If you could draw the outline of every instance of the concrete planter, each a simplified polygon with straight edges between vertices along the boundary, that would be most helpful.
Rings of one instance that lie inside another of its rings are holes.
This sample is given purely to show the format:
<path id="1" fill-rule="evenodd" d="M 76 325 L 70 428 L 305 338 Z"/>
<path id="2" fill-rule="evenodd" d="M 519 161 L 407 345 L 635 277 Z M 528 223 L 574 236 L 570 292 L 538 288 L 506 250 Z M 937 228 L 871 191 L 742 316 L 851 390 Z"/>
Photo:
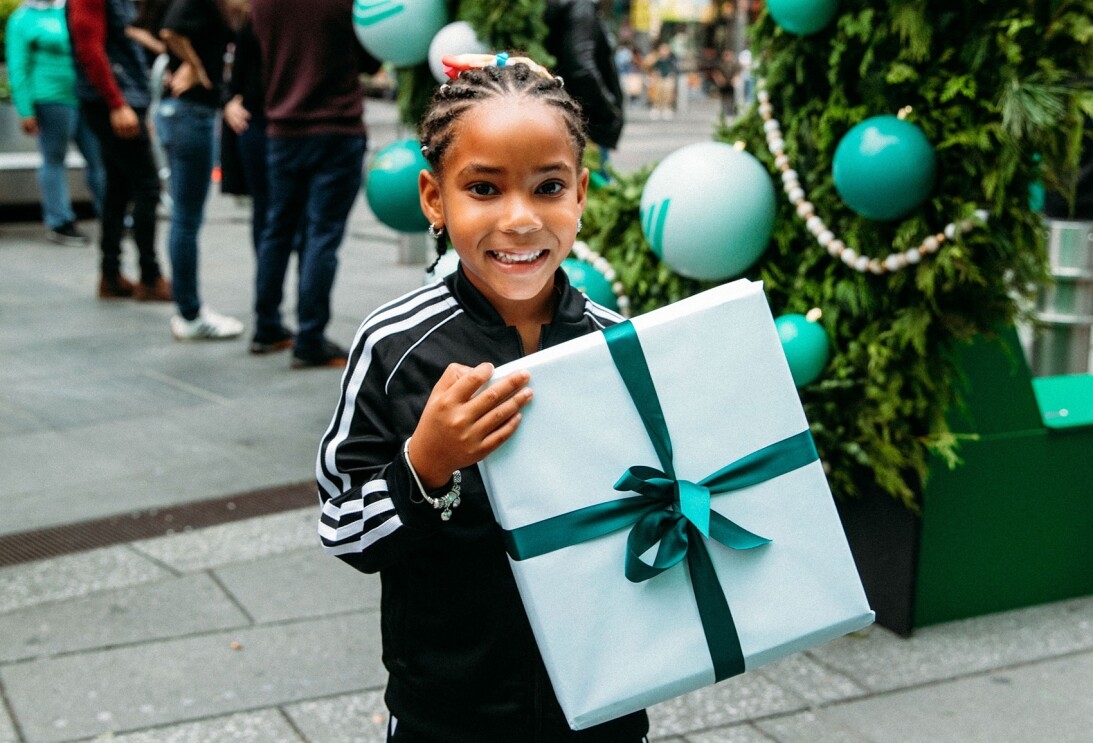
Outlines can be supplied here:
<path id="1" fill-rule="evenodd" d="M 40 192 L 37 180 L 37 171 L 41 162 L 35 138 L 22 133 L 21 118 L 11 101 L 0 101 L 0 206 L 28 206 L 40 203 Z M 85 162 L 73 145 L 67 155 L 68 180 L 71 199 L 77 204 L 91 204 L 92 198 L 83 175 Z"/>

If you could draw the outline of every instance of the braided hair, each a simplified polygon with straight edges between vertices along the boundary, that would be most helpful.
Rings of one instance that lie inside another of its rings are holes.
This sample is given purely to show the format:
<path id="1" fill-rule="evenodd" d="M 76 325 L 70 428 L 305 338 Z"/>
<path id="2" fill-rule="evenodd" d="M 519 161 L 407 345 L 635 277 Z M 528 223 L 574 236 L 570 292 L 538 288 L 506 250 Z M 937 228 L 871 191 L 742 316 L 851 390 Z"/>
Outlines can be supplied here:
<path id="1" fill-rule="evenodd" d="M 561 77 L 547 78 L 534 71 L 526 64 L 518 62 L 500 67 L 493 65 L 465 70 L 449 83 L 441 85 L 435 92 L 421 123 L 421 151 L 435 174 L 442 178 L 444 158 L 454 139 L 456 125 L 463 115 L 479 101 L 504 97 L 525 97 L 534 98 L 558 109 L 561 113 L 578 162 L 582 163 L 587 139 L 586 123 L 580 104 L 565 91 Z M 447 250 L 448 242 L 446 232 L 436 238 L 436 258 L 427 271 L 432 271 Z"/>

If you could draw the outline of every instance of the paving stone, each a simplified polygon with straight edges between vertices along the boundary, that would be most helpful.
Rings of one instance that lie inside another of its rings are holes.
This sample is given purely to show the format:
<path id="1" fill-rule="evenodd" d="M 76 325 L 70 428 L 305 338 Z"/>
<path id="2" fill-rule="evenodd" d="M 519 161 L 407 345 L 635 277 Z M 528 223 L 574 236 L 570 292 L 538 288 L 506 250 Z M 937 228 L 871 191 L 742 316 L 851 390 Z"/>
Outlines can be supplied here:
<path id="1" fill-rule="evenodd" d="M 352 611 L 378 610 L 380 601 L 380 577 L 359 572 L 336 558 L 326 554 L 316 545 L 286 554 L 227 566 L 216 571 L 216 575 L 224 586 L 258 624 Z"/>
<path id="2" fill-rule="evenodd" d="M 756 672 L 765 676 L 781 687 L 787 689 L 810 704 L 819 705 L 861 695 L 866 693 L 864 689 L 845 676 L 822 666 L 805 653 L 797 653 L 786 658 L 761 667 Z"/>
<path id="3" fill-rule="evenodd" d="M 22 743 L 17 734 L 12 720 L 5 705 L 0 704 L 0 743 Z"/>
<path id="4" fill-rule="evenodd" d="M 778 714 L 803 708 L 805 704 L 803 700 L 759 674 L 744 674 L 654 706 L 648 710 L 651 724 L 651 737 L 669 734 L 678 734 L 724 726 L 757 716 Z"/>
<path id="5" fill-rule="evenodd" d="M 111 374 L 90 372 L 85 368 L 60 367 L 58 374 L 37 380 L 23 380 L 19 386 L 19 403 L 29 409 L 35 411 L 53 430 L 65 430 L 98 423 L 143 417 L 150 411 L 164 412 L 171 408 L 202 403 L 201 398 L 186 390 L 168 385 L 139 372 L 139 367 L 130 367 L 128 372 Z M 106 345 L 117 331 L 112 329 L 108 336 L 95 339 L 95 346 Z M 150 432 L 155 430 L 141 426 L 135 432 Z"/>
<path id="6" fill-rule="evenodd" d="M 685 743 L 772 743 L 772 739 L 764 735 L 752 726 L 744 724 L 718 728 L 719 729 L 697 733 L 689 733 L 682 739 L 671 739 L 687 741 Z M 654 743 L 662 743 L 659 737 Z"/>
<path id="7" fill-rule="evenodd" d="M 292 510 L 167 536 L 157 537 L 132 543 L 133 548 L 181 572 L 204 570 L 307 548 L 321 549 L 317 532 L 318 508 Z"/>
<path id="8" fill-rule="evenodd" d="M 109 741 L 115 743 L 306 743 L 277 710 L 263 710 L 252 713 L 243 713 L 207 720 L 157 728 L 150 730 L 119 735 L 109 734 L 94 737 L 91 741 Z"/>
<path id="9" fill-rule="evenodd" d="M 0 440 L 9 437 L 13 439 L 26 437 L 32 434 L 42 433 L 49 430 L 48 423 L 33 411 L 10 400 L 0 400 Z M 10 472 L 6 468 L 4 472 Z"/>
<path id="10" fill-rule="evenodd" d="M 870 743 L 870 739 L 849 728 L 843 723 L 833 717 L 824 710 L 802 712 L 790 715 L 756 721 L 754 725 L 771 739 L 780 743 Z"/>
<path id="11" fill-rule="evenodd" d="M 827 711 L 848 726 L 860 731 L 865 739 L 877 743 L 1040 743 L 1086 743 L 1093 738 L 1093 696 L 1090 689 L 1093 678 L 1093 655 L 1092 651 L 1080 654 L 919 688 L 880 695 L 869 699 L 834 706 Z"/>
<path id="12" fill-rule="evenodd" d="M 284 711 L 310 743 L 385 743 L 388 713 L 384 704 L 382 691 L 373 691 L 287 705 Z"/>
<path id="13" fill-rule="evenodd" d="M 19 663 L 0 668 L 0 677 L 9 702 L 28 739 L 40 743 L 55 743 L 109 733 L 129 732 L 367 689 L 379 689 L 386 681 L 378 663 L 370 664 L 359 659 L 380 658 L 378 615 L 373 612 L 226 632 Z M 41 700 L 64 700 L 56 704 L 43 704 Z"/>
<path id="14" fill-rule="evenodd" d="M 126 587 L 170 577 L 172 573 L 125 546 L 112 546 L 45 560 L 0 568 L 0 614 L 27 607 L 88 595 L 98 591 Z"/>
<path id="15" fill-rule="evenodd" d="M 104 591 L 65 602 L 34 606 L 0 615 L 0 662 L 52 656 L 64 653 L 189 635 L 247 625 L 249 620 L 207 574 L 197 574 L 144 583 L 137 586 Z"/>
<path id="16" fill-rule="evenodd" d="M 1034 660 L 1093 648 L 1093 596 L 917 629 L 911 638 L 902 638 L 875 624 L 866 631 L 844 637 L 809 651 L 811 655 L 825 665 L 841 672 L 867 689 L 881 691 L 952 678 Z"/>

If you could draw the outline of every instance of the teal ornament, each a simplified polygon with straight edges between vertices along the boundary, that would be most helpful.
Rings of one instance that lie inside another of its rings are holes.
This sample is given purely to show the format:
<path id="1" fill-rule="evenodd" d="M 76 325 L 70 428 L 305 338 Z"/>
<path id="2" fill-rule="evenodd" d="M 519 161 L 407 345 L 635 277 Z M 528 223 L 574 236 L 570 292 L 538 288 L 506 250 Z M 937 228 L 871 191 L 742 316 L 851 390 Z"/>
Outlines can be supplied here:
<path id="1" fill-rule="evenodd" d="M 751 154 L 720 142 L 700 142 L 677 149 L 657 165 L 644 186 L 640 207 L 642 229 L 655 254 L 676 273 L 697 280 L 720 280 L 740 275 L 757 261 L 768 245 L 774 225 L 776 198 L 770 176 L 762 164 Z"/>
<path id="2" fill-rule="evenodd" d="M 819 32 L 829 25 L 838 11 L 838 0 L 767 0 L 767 8 L 775 22 L 787 32 L 801 36 L 806 36 Z"/>
<path id="3" fill-rule="evenodd" d="M 575 258 L 566 258 L 560 266 L 566 273 L 571 285 L 589 297 L 592 301 L 613 311 L 618 311 L 617 298 L 612 288 L 612 284 L 602 273 L 589 263 Z"/>
<path id="4" fill-rule="evenodd" d="M 422 232 L 428 229 L 429 221 L 421 210 L 418 183 L 420 171 L 430 169 L 420 150 L 420 142 L 409 138 L 396 141 L 379 150 L 373 158 L 369 167 L 365 193 L 367 203 L 379 221 L 393 229 L 402 232 Z"/>
<path id="5" fill-rule="evenodd" d="M 889 114 L 867 119 L 854 126 L 837 145 L 833 160 L 833 177 L 837 192 L 850 209 L 862 216 L 877 221 L 891 221 L 905 216 L 919 206 L 929 195 L 934 185 L 937 169 L 935 152 L 920 128 L 912 123 Z"/>
<path id="6" fill-rule="evenodd" d="M 786 314 L 775 319 L 775 325 L 796 387 L 801 388 L 813 382 L 821 373 L 829 358 L 830 346 L 827 334 L 818 322 L 810 321 L 802 314 Z"/>
<path id="7" fill-rule="evenodd" d="M 435 35 L 447 22 L 447 10 L 444 0 L 354 0 L 352 14 L 354 30 L 363 47 L 377 59 L 391 63 L 398 67 L 410 67 L 426 61 L 430 44 Z"/>

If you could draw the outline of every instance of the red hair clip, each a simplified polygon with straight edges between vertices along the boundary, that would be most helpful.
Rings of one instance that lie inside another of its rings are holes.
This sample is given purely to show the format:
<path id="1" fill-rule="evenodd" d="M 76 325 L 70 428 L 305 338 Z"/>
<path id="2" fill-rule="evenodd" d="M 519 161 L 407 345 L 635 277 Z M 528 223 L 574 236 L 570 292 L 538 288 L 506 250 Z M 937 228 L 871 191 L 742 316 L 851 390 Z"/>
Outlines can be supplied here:
<path id="1" fill-rule="evenodd" d="M 507 52 L 501 52 L 494 54 L 472 54 L 444 55 L 441 60 L 445 75 L 450 79 L 456 79 L 462 71 L 473 69 L 480 69 L 490 66 L 504 67 L 511 63 L 522 63 L 526 65 L 534 72 L 548 79 L 554 79 L 550 72 L 540 65 L 529 58 L 520 56 L 511 58 Z"/>

